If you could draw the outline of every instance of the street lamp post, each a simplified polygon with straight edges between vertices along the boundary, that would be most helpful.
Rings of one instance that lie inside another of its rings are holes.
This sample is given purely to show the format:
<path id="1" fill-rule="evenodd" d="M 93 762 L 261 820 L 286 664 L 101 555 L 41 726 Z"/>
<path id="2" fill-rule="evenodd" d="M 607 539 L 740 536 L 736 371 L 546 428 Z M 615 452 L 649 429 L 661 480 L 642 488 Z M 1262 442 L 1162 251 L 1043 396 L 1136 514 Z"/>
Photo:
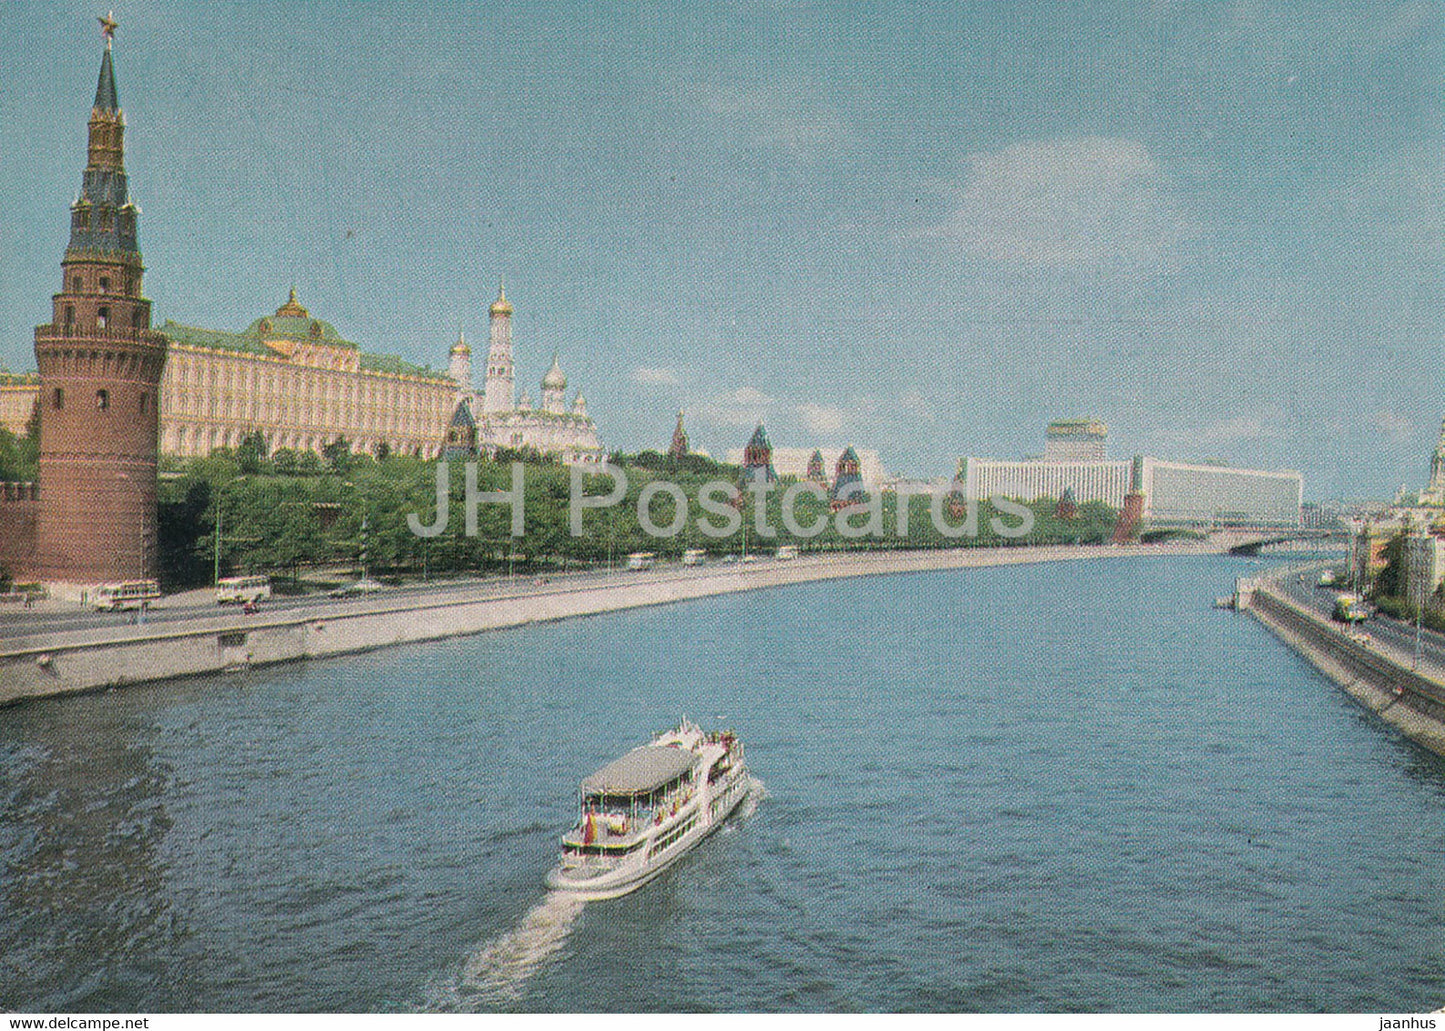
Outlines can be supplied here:
<path id="1" fill-rule="evenodd" d="M 1412 669 L 1418 672 L 1421 656 L 1421 624 L 1425 597 L 1423 577 L 1415 575 L 1416 613 L 1415 618 L 1414 651 Z"/>
<path id="2" fill-rule="evenodd" d="M 245 479 L 244 475 L 233 478 L 217 491 L 214 550 L 214 572 L 213 585 L 218 587 L 220 578 L 221 551 L 222 543 L 223 503 L 230 489 L 236 484 Z"/>

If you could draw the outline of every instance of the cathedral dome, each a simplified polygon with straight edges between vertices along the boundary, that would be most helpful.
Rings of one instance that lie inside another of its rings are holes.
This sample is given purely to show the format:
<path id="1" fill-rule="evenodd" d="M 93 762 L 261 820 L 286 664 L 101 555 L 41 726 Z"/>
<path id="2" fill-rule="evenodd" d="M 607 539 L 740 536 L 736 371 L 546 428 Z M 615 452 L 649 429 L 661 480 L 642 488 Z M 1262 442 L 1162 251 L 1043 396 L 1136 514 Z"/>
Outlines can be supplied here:
<path id="1" fill-rule="evenodd" d="M 295 289 L 292 288 L 288 301 L 276 310 L 276 315 L 255 320 L 247 329 L 246 335 L 261 341 L 282 340 L 297 342 L 324 343 L 333 347 L 356 349 L 357 345 L 343 339 L 333 326 L 326 321 L 312 318 L 308 310 L 297 301 Z"/>
<path id="2" fill-rule="evenodd" d="M 490 307 L 490 314 L 493 316 L 511 316 L 513 312 L 513 308 L 506 298 L 504 284 L 500 289 L 498 298 Z"/>
<path id="3" fill-rule="evenodd" d="M 470 346 L 466 343 L 464 335 L 460 335 L 458 340 L 451 349 L 451 355 L 470 355 L 471 351 Z"/>
<path id="4" fill-rule="evenodd" d="M 279 317 L 286 317 L 307 318 L 310 314 L 298 301 L 294 285 L 290 291 L 289 300 L 274 313 Z"/>

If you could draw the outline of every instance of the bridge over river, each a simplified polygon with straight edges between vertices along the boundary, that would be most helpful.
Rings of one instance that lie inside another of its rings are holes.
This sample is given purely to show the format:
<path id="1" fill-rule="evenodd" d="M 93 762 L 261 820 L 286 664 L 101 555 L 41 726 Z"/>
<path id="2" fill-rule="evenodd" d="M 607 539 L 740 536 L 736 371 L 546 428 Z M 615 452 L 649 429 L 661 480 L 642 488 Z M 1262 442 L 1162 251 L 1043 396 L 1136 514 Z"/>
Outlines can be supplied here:
<path id="1" fill-rule="evenodd" d="M 1316 551 L 1330 545 L 1346 546 L 1350 538 L 1347 530 L 1337 528 L 1261 527 L 1232 527 L 1209 534 L 1207 540 L 1219 549 L 1234 555 L 1253 556 L 1262 552 L 1286 550 L 1297 551 Z"/>

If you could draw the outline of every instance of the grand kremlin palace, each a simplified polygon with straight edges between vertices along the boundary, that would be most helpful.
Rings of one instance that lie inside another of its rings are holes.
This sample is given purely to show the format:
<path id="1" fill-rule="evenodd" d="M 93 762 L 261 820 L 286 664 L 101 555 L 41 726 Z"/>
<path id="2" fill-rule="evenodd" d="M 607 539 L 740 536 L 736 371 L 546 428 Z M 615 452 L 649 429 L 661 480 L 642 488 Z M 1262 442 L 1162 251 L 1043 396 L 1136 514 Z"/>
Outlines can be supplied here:
<path id="1" fill-rule="evenodd" d="M 373 451 L 383 443 L 393 452 L 435 458 L 442 450 L 450 417 L 465 389 L 447 374 L 408 363 L 395 356 L 364 353 L 357 344 L 343 339 L 332 325 L 314 317 L 297 300 L 294 289 L 284 305 L 239 333 L 204 329 L 167 321 L 159 329 L 170 341 L 160 391 L 160 446 L 162 453 L 180 456 L 207 455 L 216 447 L 235 447 L 248 432 L 261 431 L 271 450 L 285 449 L 317 451 L 343 437 L 356 452 Z M 0 376 L 0 426 L 23 433 L 40 387 L 38 376 Z"/>

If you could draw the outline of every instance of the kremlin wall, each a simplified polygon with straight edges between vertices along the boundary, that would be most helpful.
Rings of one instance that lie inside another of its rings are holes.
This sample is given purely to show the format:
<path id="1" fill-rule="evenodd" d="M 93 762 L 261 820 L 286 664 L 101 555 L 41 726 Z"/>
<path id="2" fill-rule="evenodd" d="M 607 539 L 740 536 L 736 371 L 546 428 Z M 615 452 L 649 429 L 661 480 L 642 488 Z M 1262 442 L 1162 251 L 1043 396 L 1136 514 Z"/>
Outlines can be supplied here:
<path id="1" fill-rule="evenodd" d="M 337 440 L 346 440 L 354 452 L 388 451 L 431 459 L 440 454 L 456 404 L 465 401 L 477 422 L 479 450 L 531 448 L 569 463 L 600 463 L 603 448 L 580 391 L 567 403 L 567 379 L 557 358 L 541 381 L 541 406 L 535 409 L 527 392 L 515 400 L 511 321 L 514 309 L 503 291 L 489 309 L 491 342 L 484 388 L 477 390 L 471 381 L 470 348 L 462 338 L 451 348 L 449 369 L 442 373 L 387 354 L 368 353 L 302 305 L 293 287 L 287 302 L 239 331 L 212 329 L 166 320 L 152 340 L 167 340 L 160 382 L 151 394 L 152 414 L 159 416 L 159 452 L 182 457 L 203 456 L 220 447 L 236 447 L 247 434 L 261 432 L 270 450 L 320 451 Z M 58 297 L 54 324 L 61 336 L 99 327 L 109 334 L 140 305 L 149 330 L 149 302 L 125 291 L 138 290 L 141 267 L 136 237 L 138 210 L 128 197 L 123 162 L 124 117 L 119 107 L 109 40 L 91 119 L 91 137 L 82 193 L 72 208 L 72 237 L 64 263 L 70 270 L 65 299 Z M 0 375 L 0 426 L 22 435 L 41 394 L 42 374 Z M 109 265 L 84 266 L 82 258 L 103 256 Z"/>
<path id="2" fill-rule="evenodd" d="M 156 569 L 158 455 L 203 456 L 260 431 L 270 450 L 319 451 L 342 440 L 355 451 L 455 458 L 527 449 L 572 465 L 600 465 L 607 456 L 580 391 L 568 403 L 566 376 L 556 355 L 540 384 L 540 404 L 516 396 L 511 304 L 503 286 L 489 309 L 489 343 L 483 383 L 473 385 L 471 348 L 462 337 L 451 347 L 446 373 L 363 350 L 301 304 L 294 287 L 285 303 L 239 332 L 168 322 L 153 330 L 138 240 L 139 210 L 130 197 L 124 163 L 125 122 L 116 88 L 110 21 L 90 120 L 81 192 L 71 206 L 70 233 L 50 322 L 34 330 L 38 373 L 0 376 L 0 425 L 23 434 L 37 405 L 41 417 L 40 484 L 0 484 L 0 565 L 22 578 L 75 583 L 152 579 Z M 1111 462 L 1105 457 L 1106 426 L 1083 418 L 1050 425 L 1043 458 L 1011 463 L 972 457 L 961 459 L 953 490 L 969 499 L 1069 497 L 1072 504 L 1098 500 L 1130 513 L 1130 521 L 1180 524 L 1221 522 L 1299 525 L 1300 474 L 1190 465 L 1149 458 Z M 746 448 L 728 455 L 752 479 L 770 483 L 782 478 L 815 481 L 837 499 L 844 482 L 872 492 L 889 488 L 876 450 L 773 449 L 760 425 Z M 687 449 L 680 413 L 672 451 Z"/>
<path id="3" fill-rule="evenodd" d="M 70 232 L 50 322 L 35 329 L 36 374 L 0 375 L 0 426 L 24 434 L 37 405 L 41 413 L 40 484 L 0 484 L 0 566 L 24 579 L 71 583 L 152 579 L 156 571 L 158 455 L 203 456 L 260 431 L 269 448 L 318 451 L 341 439 L 357 452 L 392 451 L 431 459 L 441 453 L 454 412 L 464 407 L 472 421 L 471 453 L 493 453 L 500 448 L 531 449 L 570 464 L 598 464 L 605 453 L 580 391 L 568 407 L 567 380 L 556 357 L 542 382 L 542 406 L 535 410 L 527 393 L 515 401 L 510 304 L 503 291 L 489 309 L 491 341 L 485 387 L 476 391 L 470 378 L 470 349 L 462 339 L 452 348 L 448 373 L 435 372 L 392 356 L 366 353 L 300 304 L 293 287 L 287 302 L 238 333 L 169 322 L 153 330 L 150 303 L 142 293 L 143 262 L 138 242 L 139 209 L 130 197 L 124 163 L 124 119 L 115 82 L 112 21 L 101 19 L 106 41 L 88 127 L 87 156 L 80 193 L 70 209 Z"/>

